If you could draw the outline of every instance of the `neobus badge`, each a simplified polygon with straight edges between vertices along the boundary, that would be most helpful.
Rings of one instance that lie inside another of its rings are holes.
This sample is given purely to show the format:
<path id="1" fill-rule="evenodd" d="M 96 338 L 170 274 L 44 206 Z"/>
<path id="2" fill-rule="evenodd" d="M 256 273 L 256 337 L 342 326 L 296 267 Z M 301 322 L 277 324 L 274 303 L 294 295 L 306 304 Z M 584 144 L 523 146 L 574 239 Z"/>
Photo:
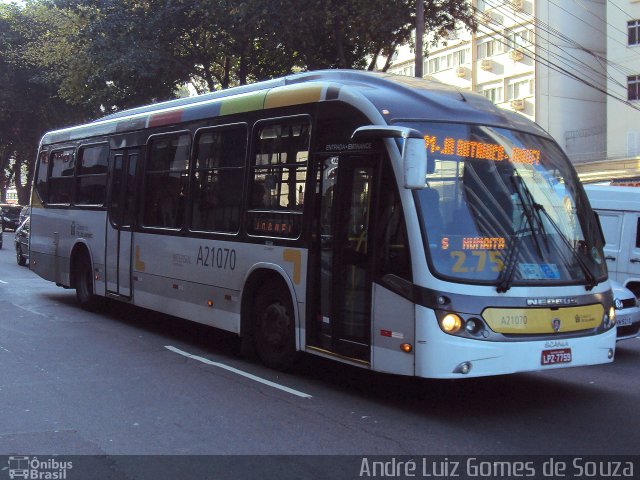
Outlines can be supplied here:
<path id="1" fill-rule="evenodd" d="M 577 298 L 541 298 L 539 299 L 527 299 L 527 306 L 548 306 L 571 305 L 577 305 Z"/>

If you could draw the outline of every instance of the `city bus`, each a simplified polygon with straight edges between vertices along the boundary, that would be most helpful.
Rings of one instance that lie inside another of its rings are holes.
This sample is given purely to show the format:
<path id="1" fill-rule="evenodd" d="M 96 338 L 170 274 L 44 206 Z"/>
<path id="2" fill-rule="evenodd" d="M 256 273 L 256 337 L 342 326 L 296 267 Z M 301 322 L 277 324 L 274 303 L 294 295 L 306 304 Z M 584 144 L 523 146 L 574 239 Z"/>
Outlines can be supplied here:
<path id="1" fill-rule="evenodd" d="M 45 133 L 39 147 L 32 199 L 30 266 L 39 276 L 75 291 L 80 306 L 92 310 L 107 298 L 204 324 L 238 334 L 242 351 L 254 353 L 269 367 L 289 369 L 302 352 L 380 372 L 431 378 L 465 378 L 613 362 L 616 336 L 613 303 L 604 260 L 602 233 L 576 174 L 563 151 L 545 131 L 524 116 L 498 108 L 483 97 L 436 82 L 381 73 L 331 70 L 302 73 L 203 95 L 126 110 L 86 124 Z"/>

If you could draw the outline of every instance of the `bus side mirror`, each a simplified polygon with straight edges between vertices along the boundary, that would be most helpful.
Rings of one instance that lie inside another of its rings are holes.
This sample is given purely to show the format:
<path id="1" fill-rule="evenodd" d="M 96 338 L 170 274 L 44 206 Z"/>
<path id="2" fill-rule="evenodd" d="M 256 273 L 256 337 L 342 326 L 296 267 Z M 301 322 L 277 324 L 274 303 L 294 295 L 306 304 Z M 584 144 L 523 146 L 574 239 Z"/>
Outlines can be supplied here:
<path id="1" fill-rule="evenodd" d="M 404 174 L 404 187 L 408 189 L 422 189 L 426 187 L 427 163 L 427 157 L 424 139 L 422 137 L 418 138 L 407 138 L 404 143 L 402 155 Z"/>
<path id="2" fill-rule="evenodd" d="M 352 135 L 352 141 L 372 140 L 382 138 L 397 138 L 402 139 L 401 146 L 402 150 L 401 155 L 403 164 L 404 178 L 404 187 L 408 189 L 421 189 L 426 187 L 427 161 L 426 149 L 423 135 L 415 129 L 404 127 L 371 125 L 357 128 Z"/>

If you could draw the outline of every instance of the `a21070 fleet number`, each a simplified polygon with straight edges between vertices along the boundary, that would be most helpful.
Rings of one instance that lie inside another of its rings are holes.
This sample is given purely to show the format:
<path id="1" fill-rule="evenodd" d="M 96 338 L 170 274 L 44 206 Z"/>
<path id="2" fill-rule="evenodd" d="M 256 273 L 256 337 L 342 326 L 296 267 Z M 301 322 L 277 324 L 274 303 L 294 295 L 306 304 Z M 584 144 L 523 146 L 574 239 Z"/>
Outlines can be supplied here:
<path id="1" fill-rule="evenodd" d="M 205 267 L 209 267 L 224 270 L 235 270 L 236 264 L 236 253 L 235 249 L 223 248 L 218 247 L 200 246 L 198 252 L 196 263 Z"/>

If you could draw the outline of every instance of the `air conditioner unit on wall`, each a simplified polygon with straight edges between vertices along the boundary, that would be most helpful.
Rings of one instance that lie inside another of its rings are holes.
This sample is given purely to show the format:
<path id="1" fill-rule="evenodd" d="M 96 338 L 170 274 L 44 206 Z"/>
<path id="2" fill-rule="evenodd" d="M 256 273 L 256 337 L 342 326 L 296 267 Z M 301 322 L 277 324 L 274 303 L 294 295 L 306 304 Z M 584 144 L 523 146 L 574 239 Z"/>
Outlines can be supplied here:
<path id="1" fill-rule="evenodd" d="M 487 24 L 491 23 L 491 18 L 488 12 L 479 12 L 477 16 L 478 22 L 481 24 Z"/>
<path id="2" fill-rule="evenodd" d="M 490 12 L 489 15 L 490 19 L 494 22 L 501 25 L 504 23 L 504 17 L 498 13 L 496 12 Z"/>
<path id="3" fill-rule="evenodd" d="M 523 59 L 524 58 L 524 54 L 521 50 L 517 49 L 513 49 L 509 51 L 509 58 L 515 61 L 519 61 Z"/>
<path id="4" fill-rule="evenodd" d="M 466 76 L 467 71 L 465 66 L 457 66 L 455 70 L 456 75 L 461 78 Z"/>
<path id="5" fill-rule="evenodd" d="M 520 111 L 524 110 L 525 106 L 525 100 L 521 99 L 513 99 L 515 100 L 511 100 L 510 105 L 513 110 Z"/>
<path id="6" fill-rule="evenodd" d="M 492 69 L 492 61 L 489 59 L 482 59 L 480 63 L 480 68 L 483 70 L 488 71 Z"/>

